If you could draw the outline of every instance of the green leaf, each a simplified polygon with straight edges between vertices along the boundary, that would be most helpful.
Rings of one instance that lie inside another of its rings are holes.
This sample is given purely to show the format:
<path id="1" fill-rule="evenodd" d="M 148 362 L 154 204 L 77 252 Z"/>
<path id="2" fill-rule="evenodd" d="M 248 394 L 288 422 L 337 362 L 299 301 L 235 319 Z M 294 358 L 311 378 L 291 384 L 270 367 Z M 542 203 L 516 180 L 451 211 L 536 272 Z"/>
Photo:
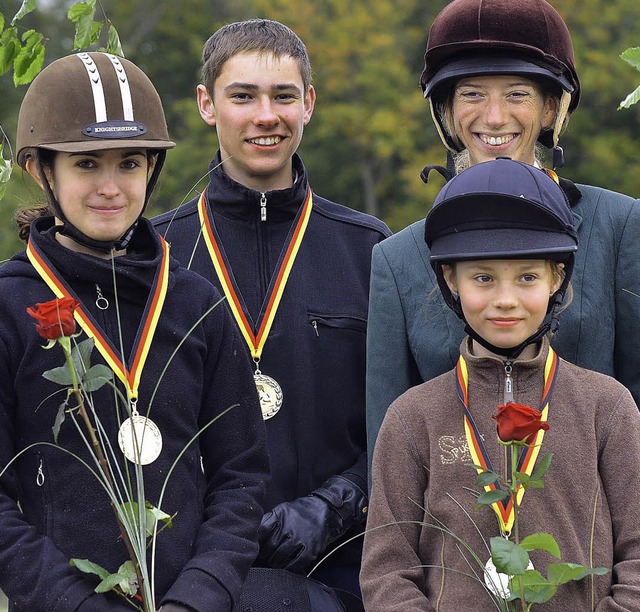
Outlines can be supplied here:
<path id="1" fill-rule="evenodd" d="M 24 0 L 18 12 L 13 18 L 11 24 L 12 26 L 17 21 L 23 18 L 23 17 L 37 8 L 36 0 Z"/>
<path id="2" fill-rule="evenodd" d="M 105 579 L 106 577 L 110 575 L 108 570 L 92 562 L 87 559 L 70 559 L 70 565 L 74 566 L 84 573 L 94 574 L 99 576 L 101 579 Z"/>
<path id="3" fill-rule="evenodd" d="M 560 557 L 560 549 L 555 539 L 550 534 L 542 532 L 529 535 L 520 542 L 521 547 L 528 551 L 537 550 L 543 550 L 555 557 L 559 559 Z"/>
<path id="4" fill-rule="evenodd" d="M 66 361 L 64 365 L 44 372 L 42 376 L 46 379 L 64 386 L 72 385 L 73 381 L 70 369 Z"/>
<path id="5" fill-rule="evenodd" d="M 543 476 L 547 471 L 550 465 L 552 459 L 553 453 L 546 453 L 540 462 L 538 462 L 534 471 L 531 475 L 530 480 L 542 480 Z"/>
<path id="6" fill-rule="evenodd" d="M 481 473 L 476 477 L 476 484 L 481 487 L 487 486 L 496 482 L 499 480 L 499 475 L 492 471 L 488 470 Z"/>
<path id="7" fill-rule="evenodd" d="M 84 2 L 78 2 L 71 7 L 68 12 L 68 18 L 75 24 L 76 28 L 74 40 L 74 51 L 88 47 L 92 44 L 93 27 L 95 11 L 95 0 L 87 0 Z"/>
<path id="8" fill-rule="evenodd" d="M 94 45 L 98 44 L 101 30 L 103 26 L 102 22 L 93 21 L 91 25 L 90 40 L 90 45 Z"/>
<path id="9" fill-rule="evenodd" d="M 60 429 L 66 417 L 66 413 L 67 403 L 63 402 L 59 407 L 52 429 L 55 444 L 58 444 L 58 438 Z"/>
<path id="10" fill-rule="evenodd" d="M 550 582 L 556 585 L 564 584 L 571 581 L 578 581 L 589 575 L 604 575 L 610 571 L 606 568 L 588 568 L 579 564 L 569 563 L 554 563 L 548 565 L 548 578 Z"/>
<path id="11" fill-rule="evenodd" d="M 628 108 L 637 103 L 640 99 L 640 85 L 622 101 L 620 103 L 618 110 L 622 108 Z"/>
<path id="12" fill-rule="evenodd" d="M 544 482 L 541 480 L 529 480 L 526 484 L 522 484 L 525 489 L 531 489 L 529 488 L 536 489 L 540 489 L 544 488 Z"/>
<path id="13" fill-rule="evenodd" d="M 156 523 L 162 521 L 168 528 L 172 527 L 172 517 L 151 504 L 147 501 L 145 504 L 145 513 L 144 517 L 145 523 L 144 528 L 147 536 L 152 536 Z M 125 502 L 119 506 L 126 517 L 125 520 L 137 529 L 139 524 L 138 502 Z"/>
<path id="14" fill-rule="evenodd" d="M 0 37 L 0 74 L 5 74 L 10 70 L 21 49 L 21 45 L 17 36 L 17 32 L 15 28 L 11 28 L 4 31 Z"/>
<path id="15" fill-rule="evenodd" d="M 118 575 L 122 576 L 119 585 L 120 589 L 126 594 L 131 596 L 137 593 L 137 575 L 132 560 L 127 560 L 122 564 L 118 570 Z"/>
<path id="16" fill-rule="evenodd" d="M 121 57 L 124 57 L 124 53 L 122 47 L 120 38 L 118 33 L 115 27 L 111 23 L 108 32 L 108 41 L 107 52 L 108 52 Z"/>
<path id="17" fill-rule="evenodd" d="M 103 593 L 108 592 L 114 589 L 120 585 L 123 581 L 125 577 L 118 573 L 114 573 L 107 576 L 96 586 L 95 591 L 97 593 Z"/>
<path id="18" fill-rule="evenodd" d="M 137 591 L 137 578 L 132 561 L 129 560 L 122 564 L 116 573 L 106 575 L 95 589 L 95 593 L 103 593 L 113 590 L 117 588 L 127 595 L 134 595 Z"/>
<path id="19" fill-rule="evenodd" d="M 536 570 L 527 570 L 522 577 L 524 589 L 524 594 L 526 602 L 531 604 L 535 603 L 539 604 L 547 601 L 553 597 L 557 591 L 557 587 L 553 584 L 551 584 Z M 509 584 L 509 588 L 512 594 L 509 600 L 519 599 L 519 585 L 518 578 L 512 578 Z"/>
<path id="20" fill-rule="evenodd" d="M 640 70 L 640 47 L 633 47 L 626 49 L 619 57 L 638 70 Z"/>
<path id="21" fill-rule="evenodd" d="M 67 15 L 68 19 L 75 23 L 79 19 L 89 14 L 93 17 L 95 13 L 96 0 L 85 0 L 81 2 L 75 2 L 70 8 Z"/>
<path id="22" fill-rule="evenodd" d="M 88 370 L 83 378 L 82 384 L 85 392 L 89 393 L 99 389 L 113 379 L 113 372 L 109 367 L 103 364 L 97 364 Z"/>
<path id="23" fill-rule="evenodd" d="M 33 30 L 29 30 L 21 37 L 24 44 L 14 61 L 14 71 L 13 80 L 15 86 L 29 84 L 41 70 L 44 62 L 45 52 L 44 44 L 42 43 L 43 35 Z"/>
<path id="24" fill-rule="evenodd" d="M 5 18 L 1 11 L 0 14 L 0 33 L 3 29 L 4 31 L 5 22 Z"/>
<path id="25" fill-rule="evenodd" d="M 528 553 L 525 549 L 502 537 L 493 537 L 490 541 L 491 554 L 493 562 L 499 572 L 512 576 L 518 574 L 524 574 L 530 561 Z"/>
<path id="26" fill-rule="evenodd" d="M 481 506 L 485 505 L 489 505 L 498 501 L 506 499 L 509 495 L 508 491 L 500 490 L 496 489 L 491 491 L 485 492 L 478 496 L 477 500 L 476 509 Z"/>
<path id="27" fill-rule="evenodd" d="M 77 372 L 81 375 L 89 369 L 91 364 L 90 357 L 94 347 L 94 341 L 92 338 L 88 338 L 74 346 L 71 352 L 72 359 Z"/>
<path id="28" fill-rule="evenodd" d="M 12 164 L 11 160 L 4 159 L 2 155 L 3 144 L 0 142 L 0 200 L 2 200 L 5 194 L 6 188 L 11 176 L 12 170 Z"/>
<path id="29" fill-rule="evenodd" d="M 529 488 L 542 488 L 543 484 L 542 481 L 531 480 L 531 477 L 525 473 L 514 471 L 514 477 L 516 480 L 525 490 Z"/>
<path id="30" fill-rule="evenodd" d="M 172 528 L 172 517 L 158 508 L 150 504 L 150 502 L 145 502 L 146 509 L 147 531 L 149 535 L 152 535 L 156 522 L 163 522 L 167 527 Z M 149 528 L 150 524 L 152 528 Z"/>

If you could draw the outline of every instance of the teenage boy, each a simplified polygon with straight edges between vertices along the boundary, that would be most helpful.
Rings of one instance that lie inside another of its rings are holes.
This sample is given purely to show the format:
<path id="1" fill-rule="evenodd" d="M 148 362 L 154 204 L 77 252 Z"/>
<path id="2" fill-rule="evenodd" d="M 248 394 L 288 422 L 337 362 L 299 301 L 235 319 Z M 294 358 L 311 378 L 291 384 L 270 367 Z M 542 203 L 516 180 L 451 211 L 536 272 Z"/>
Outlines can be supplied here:
<path id="1" fill-rule="evenodd" d="M 188 203 L 155 219 L 154 224 L 170 243 L 173 256 L 214 283 L 224 292 L 255 364 L 255 376 L 266 424 L 272 472 L 265 513 L 258 534 L 260 546 L 258 565 L 304 573 L 339 544 L 364 530 L 368 502 L 365 420 L 365 347 L 371 252 L 373 247 L 391 233 L 383 222 L 313 194 L 306 169 L 296 152 L 316 101 L 307 49 L 297 35 L 278 21 L 255 19 L 223 26 L 206 42 L 203 53 L 203 83 L 197 86 L 198 107 L 203 120 L 218 131 L 219 149 L 209 168 L 209 181 L 203 193 Z M 362 538 L 358 538 L 333 553 L 311 576 L 327 584 L 357 594 Z"/>

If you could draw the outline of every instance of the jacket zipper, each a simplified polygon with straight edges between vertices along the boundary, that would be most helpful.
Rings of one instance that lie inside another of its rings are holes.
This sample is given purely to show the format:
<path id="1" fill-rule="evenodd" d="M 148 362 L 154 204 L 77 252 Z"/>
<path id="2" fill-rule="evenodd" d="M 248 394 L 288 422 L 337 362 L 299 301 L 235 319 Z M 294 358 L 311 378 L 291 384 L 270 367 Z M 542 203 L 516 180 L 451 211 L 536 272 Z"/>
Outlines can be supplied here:
<path id="1" fill-rule="evenodd" d="M 511 373 L 512 375 L 512 361 L 508 360 L 504 362 L 505 375 L 504 398 L 504 404 L 509 402 L 513 402 L 513 383 Z"/>
<path id="2" fill-rule="evenodd" d="M 267 220 L 267 210 L 266 206 L 267 202 L 266 195 L 264 192 L 261 192 L 260 205 L 260 218 L 263 223 Z"/>
<path id="3" fill-rule="evenodd" d="M 504 391 L 504 404 L 506 404 L 513 401 L 513 391 L 512 368 L 512 361 L 506 360 L 504 363 L 505 376 Z M 510 480 L 512 475 L 511 472 L 511 463 L 509 457 L 508 447 L 504 445 L 504 453 L 503 457 L 504 465 L 504 474 L 506 479 Z"/>
<path id="4" fill-rule="evenodd" d="M 103 295 L 101 289 L 98 284 L 95 285 L 97 296 L 95 303 L 96 307 L 101 310 L 106 310 L 109 306 L 109 301 Z"/>
<path id="5" fill-rule="evenodd" d="M 39 464 L 37 472 L 36 481 L 36 483 L 38 487 L 42 487 L 44 485 L 45 481 L 45 477 L 43 469 L 43 460 L 41 457 L 39 460 Z"/>

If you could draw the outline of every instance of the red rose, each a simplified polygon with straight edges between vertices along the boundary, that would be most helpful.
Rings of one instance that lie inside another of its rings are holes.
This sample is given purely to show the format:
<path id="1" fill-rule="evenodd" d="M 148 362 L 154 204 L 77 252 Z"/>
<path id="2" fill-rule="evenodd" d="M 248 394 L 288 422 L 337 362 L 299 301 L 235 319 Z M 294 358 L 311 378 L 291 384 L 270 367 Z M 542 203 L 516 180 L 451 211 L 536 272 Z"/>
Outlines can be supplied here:
<path id="1" fill-rule="evenodd" d="M 498 413 L 491 417 L 497 421 L 497 426 L 498 436 L 502 442 L 526 441 L 541 429 L 545 431 L 549 429 L 548 423 L 541 420 L 541 413 L 530 406 L 509 402 L 505 405 L 498 406 Z"/>
<path id="2" fill-rule="evenodd" d="M 37 321 L 36 326 L 36 330 L 41 337 L 48 340 L 56 340 L 62 336 L 70 336 L 74 334 L 76 330 L 76 323 L 74 317 L 74 311 L 80 304 L 80 302 L 70 297 L 64 297 L 60 299 L 56 299 L 43 303 L 39 303 L 32 307 L 27 307 L 27 313 Z"/>

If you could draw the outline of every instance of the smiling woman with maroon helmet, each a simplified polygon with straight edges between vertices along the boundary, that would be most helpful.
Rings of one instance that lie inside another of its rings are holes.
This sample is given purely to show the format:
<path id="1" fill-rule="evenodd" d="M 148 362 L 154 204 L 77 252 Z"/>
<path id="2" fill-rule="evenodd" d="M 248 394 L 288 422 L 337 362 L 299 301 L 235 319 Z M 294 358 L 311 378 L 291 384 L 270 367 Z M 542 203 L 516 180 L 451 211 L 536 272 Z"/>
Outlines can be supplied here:
<path id="1" fill-rule="evenodd" d="M 452 0 L 436 17 L 429 32 L 421 81 L 436 126 L 449 155 L 447 178 L 469 166 L 502 156 L 537 165 L 560 168 L 563 159 L 558 141 L 582 94 L 570 34 L 559 13 L 546 0 Z M 560 177 L 560 185 L 568 198 L 580 240 L 573 280 L 574 298 L 563 316 L 563 330 L 552 343 L 560 356 L 576 364 L 614 377 L 630 389 L 637 403 L 640 399 L 640 261 L 636 240 L 640 232 L 640 202 L 624 195 L 589 185 L 577 185 Z M 368 450 L 372 454 L 380 425 L 391 402 L 410 387 L 439 375 L 454 366 L 465 328 L 432 290 L 437 282 L 429 265 L 429 250 L 423 239 L 425 223 L 422 219 L 373 248 L 367 348 L 367 412 Z M 424 169 L 425 179 L 433 166 Z"/>

